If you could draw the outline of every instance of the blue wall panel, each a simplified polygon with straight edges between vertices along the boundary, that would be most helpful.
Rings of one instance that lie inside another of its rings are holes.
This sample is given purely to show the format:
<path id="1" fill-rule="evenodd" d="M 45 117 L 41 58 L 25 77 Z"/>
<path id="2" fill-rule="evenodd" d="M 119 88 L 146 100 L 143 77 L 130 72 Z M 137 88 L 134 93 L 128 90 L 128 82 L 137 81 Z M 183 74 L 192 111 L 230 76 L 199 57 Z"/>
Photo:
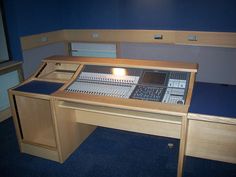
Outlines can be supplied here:
<path id="1" fill-rule="evenodd" d="M 64 27 L 68 29 L 74 28 L 75 29 L 79 28 L 82 29 L 116 29 L 120 28 L 119 21 L 119 6 L 120 0 L 71 0 L 66 4 L 66 8 L 64 8 L 63 13 L 64 23 Z"/>
<path id="2" fill-rule="evenodd" d="M 16 13 L 15 13 L 17 8 L 16 5 L 13 0 L 5 0 L 4 3 L 4 8 L 7 26 L 7 31 L 9 43 L 9 48 L 11 52 L 12 58 L 12 59 L 17 60 L 21 60 L 22 58 L 22 54 L 21 49 L 19 36 L 18 31 L 18 26 L 17 22 Z"/>
<path id="3" fill-rule="evenodd" d="M 3 0 L 7 18 L 7 23 L 10 36 L 10 47 L 14 58 L 22 59 L 19 37 L 21 36 L 47 32 L 62 29 L 148 29 L 181 30 L 212 31 L 217 31 L 236 32 L 236 0 L 228 0 L 224 1 L 220 0 L 140 0 L 58 0 Z"/>
<path id="4" fill-rule="evenodd" d="M 114 0 L 111 1 L 107 0 L 71 0 L 66 5 L 65 11 L 63 11 L 64 25 L 65 28 L 84 29 L 150 29 L 181 30 L 214 31 L 221 31 L 236 32 L 236 9 L 235 11 L 236 4 L 236 0 L 229 0 L 225 1 L 219 0 L 165 0 Z"/>

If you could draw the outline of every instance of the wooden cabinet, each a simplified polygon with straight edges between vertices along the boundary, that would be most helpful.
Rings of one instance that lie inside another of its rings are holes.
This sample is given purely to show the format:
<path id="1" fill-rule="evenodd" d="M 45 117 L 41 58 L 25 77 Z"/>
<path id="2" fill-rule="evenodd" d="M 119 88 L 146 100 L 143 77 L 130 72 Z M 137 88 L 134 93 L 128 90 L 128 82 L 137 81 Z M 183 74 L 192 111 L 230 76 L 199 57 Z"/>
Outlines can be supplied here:
<path id="1" fill-rule="evenodd" d="M 202 120 L 189 120 L 186 151 L 186 155 L 196 157 L 207 159 L 220 161 L 232 163 L 236 163 L 236 126 L 233 122 L 229 123 L 226 118 L 221 119 L 215 118 L 214 123 L 212 118 Z M 198 118 L 201 119 L 201 116 Z"/>
<path id="2" fill-rule="evenodd" d="M 18 120 L 21 127 L 22 137 L 23 142 L 34 143 L 51 147 L 56 147 L 56 143 L 54 130 L 49 100 L 28 97 L 24 96 L 20 96 L 16 95 L 15 98 L 16 106 L 18 113 Z"/>

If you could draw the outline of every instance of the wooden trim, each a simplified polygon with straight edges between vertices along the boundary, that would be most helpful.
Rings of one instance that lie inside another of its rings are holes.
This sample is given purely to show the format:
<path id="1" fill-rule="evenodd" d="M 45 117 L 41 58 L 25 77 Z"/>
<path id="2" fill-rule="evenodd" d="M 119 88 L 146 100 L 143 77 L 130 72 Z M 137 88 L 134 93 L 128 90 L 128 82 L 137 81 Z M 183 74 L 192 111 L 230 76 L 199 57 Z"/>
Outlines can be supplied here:
<path id="1" fill-rule="evenodd" d="M 235 125 L 218 123 L 214 122 L 210 122 L 194 120 L 189 120 L 186 151 L 186 155 L 201 158 L 220 161 L 231 163 L 236 163 L 236 127 Z"/>
<path id="2" fill-rule="evenodd" d="M 24 92 L 13 90 L 11 90 L 11 93 L 15 95 L 28 97 L 32 98 L 36 98 L 40 99 L 49 100 L 50 99 L 50 95 L 40 94 L 36 93 Z"/>
<path id="3" fill-rule="evenodd" d="M 22 50 L 28 50 L 37 47 L 43 46 L 54 43 L 59 42 L 66 41 L 64 35 L 64 30 L 57 30 L 59 31 L 54 31 L 50 32 L 37 34 L 28 36 L 24 36 L 20 38 Z"/>
<path id="4" fill-rule="evenodd" d="M 125 102 L 123 98 L 116 98 L 105 96 L 91 95 L 79 93 L 71 93 L 62 91 L 58 91 L 53 94 L 54 98 L 60 99 L 66 101 L 70 101 L 78 103 L 88 104 L 101 106 L 114 107 L 122 109 L 127 109 L 137 111 L 141 111 L 155 113 L 165 114 L 179 116 L 184 116 L 187 114 L 188 106 L 175 104 L 166 104 L 157 102 L 147 101 L 146 100 L 145 105 L 142 100 L 126 99 Z"/>
<path id="5" fill-rule="evenodd" d="M 83 64 L 112 66 L 121 67 L 143 68 L 148 69 L 154 69 L 165 70 L 176 71 L 193 72 L 197 72 L 198 66 L 199 65 L 191 63 L 185 62 L 176 62 L 172 61 L 156 60 L 139 60 L 131 59 L 133 60 L 123 58 L 115 59 L 115 60 L 111 58 L 96 58 L 88 57 L 58 56 L 53 56 L 45 59 L 44 58 L 44 62 L 65 63 Z"/>
<path id="6" fill-rule="evenodd" d="M 212 32 L 194 31 L 176 31 L 175 34 L 175 44 L 187 45 L 204 46 L 226 47 L 232 48 L 236 48 L 236 33 L 226 32 Z M 196 36 L 197 41 L 192 41 L 188 40 L 189 35 L 190 36 Z"/>
<path id="7" fill-rule="evenodd" d="M 25 143 L 20 143 L 21 152 L 29 154 L 43 158 L 48 159 L 55 161 L 60 162 L 59 156 L 57 151 L 55 150 L 53 150 L 45 148 L 38 146 L 33 145 Z"/>
<path id="8" fill-rule="evenodd" d="M 0 73 L 1 75 L 3 71 L 3 73 L 9 72 L 9 69 L 10 71 L 15 70 L 11 68 L 16 68 L 22 65 L 22 62 L 16 61 L 10 61 L 8 62 L 7 62 L 0 64 Z"/>
<path id="9" fill-rule="evenodd" d="M 192 96 L 193 88 L 194 88 L 194 84 L 196 77 L 196 73 L 191 73 L 190 78 L 189 84 L 188 91 L 185 104 L 188 105 L 190 105 L 191 100 Z"/>
<path id="10" fill-rule="evenodd" d="M 69 43 L 70 42 L 100 42 L 107 43 L 105 42 L 114 43 L 124 42 L 143 43 L 168 44 L 185 45 L 202 46 L 225 47 L 232 48 L 236 48 L 236 33 L 230 32 L 217 32 L 195 31 L 185 31 L 163 30 L 95 30 L 87 29 L 85 30 L 61 30 L 21 37 L 21 42 L 22 50 L 28 50 L 33 48 L 47 45 L 52 43 L 61 42 Z M 162 35 L 163 39 L 153 39 L 156 34 Z M 189 36 L 196 36 L 196 41 L 192 40 L 188 40 Z M 93 37 L 92 33 L 97 33 L 99 37 Z"/>
<path id="11" fill-rule="evenodd" d="M 187 135 L 187 131 L 188 125 L 187 116 L 183 116 L 182 121 L 181 127 L 180 138 L 179 155 L 178 162 L 177 177 L 182 177 L 183 170 L 184 164 L 184 158 L 186 149 Z"/>
<path id="12" fill-rule="evenodd" d="M 182 117 L 165 115 L 163 114 L 154 114 L 145 112 L 128 110 L 99 106 L 95 106 L 70 102 L 58 101 L 57 108 L 61 110 L 62 112 L 67 111 L 67 115 L 71 115 L 75 117 L 77 123 L 79 123 L 112 128 L 143 133 L 155 135 L 171 137 L 176 138 L 180 138 L 181 121 Z"/>
<path id="13" fill-rule="evenodd" d="M 85 30 L 65 30 L 65 39 L 68 41 L 79 41 L 86 42 L 90 41 L 97 42 L 141 42 L 160 43 L 169 43 L 169 44 L 173 43 L 174 39 L 174 31 L 166 30 L 97 30 L 87 29 Z M 154 35 L 159 34 L 163 36 L 163 39 L 158 40 L 154 39 Z M 93 37 L 92 33 L 97 33 L 99 36 L 95 38 Z"/>
<path id="14" fill-rule="evenodd" d="M 10 107 L 5 109 L 1 111 L 0 112 L 0 122 L 1 122 L 11 117 L 12 113 L 11 115 L 11 111 Z"/>
<path id="15" fill-rule="evenodd" d="M 223 117 L 210 115 L 197 114 L 193 113 L 188 113 L 188 119 L 192 120 L 196 120 L 210 122 L 218 123 L 229 124 L 236 125 L 236 118 Z"/>

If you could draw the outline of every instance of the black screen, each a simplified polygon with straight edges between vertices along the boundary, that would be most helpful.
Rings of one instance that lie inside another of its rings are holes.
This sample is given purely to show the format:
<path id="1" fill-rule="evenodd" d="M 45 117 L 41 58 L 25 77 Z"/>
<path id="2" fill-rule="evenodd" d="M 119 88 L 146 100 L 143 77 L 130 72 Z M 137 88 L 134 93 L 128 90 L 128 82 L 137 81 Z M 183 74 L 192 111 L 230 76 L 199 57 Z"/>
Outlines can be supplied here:
<path id="1" fill-rule="evenodd" d="M 166 73 L 152 72 L 145 72 L 142 78 L 142 83 L 147 84 L 153 84 L 160 85 L 164 85 L 166 77 Z"/>

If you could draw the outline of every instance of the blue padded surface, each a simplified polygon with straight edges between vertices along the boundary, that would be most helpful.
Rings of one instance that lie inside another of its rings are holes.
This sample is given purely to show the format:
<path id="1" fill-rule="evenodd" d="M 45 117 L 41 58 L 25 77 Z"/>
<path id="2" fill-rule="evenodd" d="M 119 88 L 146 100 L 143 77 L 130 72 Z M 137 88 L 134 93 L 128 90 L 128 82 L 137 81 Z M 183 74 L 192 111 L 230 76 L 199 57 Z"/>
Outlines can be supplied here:
<path id="1" fill-rule="evenodd" d="M 194 113 L 210 115 L 221 116 L 227 117 L 236 118 L 236 85 L 228 85 L 216 84 L 208 83 L 196 82 L 194 87 L 192 99 L 189 110 L 189 112 Z"/>
<path id="2" fill-rule="evenodd" d="M 14 90 L 18 91 L 34 93 L 42 94 L 46 94 L 49 95 L 58 90 L 63 84 L 63 83 L 46 82 L 44 81 L 32 81 L 30 82 L 18 87 L 15 89 Z"/>

